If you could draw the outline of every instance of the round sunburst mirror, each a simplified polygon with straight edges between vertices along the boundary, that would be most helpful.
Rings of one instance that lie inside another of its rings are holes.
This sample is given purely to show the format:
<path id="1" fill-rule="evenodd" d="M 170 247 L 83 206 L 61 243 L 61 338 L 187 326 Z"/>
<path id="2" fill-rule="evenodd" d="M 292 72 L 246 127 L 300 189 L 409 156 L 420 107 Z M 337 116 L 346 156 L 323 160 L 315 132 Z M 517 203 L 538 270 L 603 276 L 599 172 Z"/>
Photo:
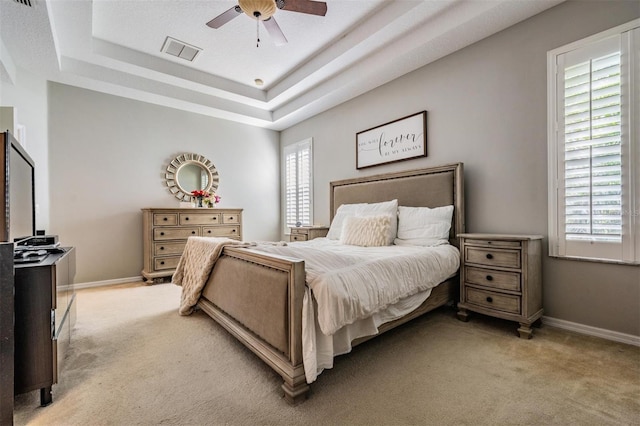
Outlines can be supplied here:
<path id="1" fill-rule="evenodd" d="M 165 182 L 169 190 L 175 197 L 181 201 L 191 201 L 192 197 L 191 192 L 195 190 L 204 190 L 208 192 L 215 192 L 219 185 L 219 176 L 216 167 L 212 162 L 202 155 L 191 153 L 185 153 L 177 156 L 171 161 L 167 167 L 165 175 Z"/>

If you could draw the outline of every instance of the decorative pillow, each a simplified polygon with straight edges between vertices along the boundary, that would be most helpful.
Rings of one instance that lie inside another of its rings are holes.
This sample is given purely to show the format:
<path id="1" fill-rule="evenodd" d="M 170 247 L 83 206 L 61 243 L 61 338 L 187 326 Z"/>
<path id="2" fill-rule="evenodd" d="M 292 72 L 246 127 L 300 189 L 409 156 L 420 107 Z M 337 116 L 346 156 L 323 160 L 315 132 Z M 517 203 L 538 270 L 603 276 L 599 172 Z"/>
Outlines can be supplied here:
<path id="1" fill-rule="evenodd" d="M 389 215 L 391 221 L 386 241 L 386 245 L 392 245 L 397 233 L 397 224 L 398 204 L 397 199 L 391 201 L 375 203 L 343 204 L 338 208 L 334 217 L 327 235 L 327 239 L 339 240 L 341 236 L 343 223 L 346 218 L 352 216 L 361 216 L 359 217 L 378 215 Z"/>
<path id="2" fill-rule="evenodd" d="M 454 206 L 450 205 L 436 208 L 418 207 L 410 207 L 400 206 L 398 210 L 398 233 L 394 244 L 401 245 L 419 245 L 430 246 L 448 243 Z"/>
<path id="3" fill-rule="evenodd" d="M 376 216 L 350 216 L 346 217 L 343 223 L 340 239 L 340 244 L 368 247 L 388 246 L 387 239 L 391 222 L 391 215 L 378 215 Z"/>

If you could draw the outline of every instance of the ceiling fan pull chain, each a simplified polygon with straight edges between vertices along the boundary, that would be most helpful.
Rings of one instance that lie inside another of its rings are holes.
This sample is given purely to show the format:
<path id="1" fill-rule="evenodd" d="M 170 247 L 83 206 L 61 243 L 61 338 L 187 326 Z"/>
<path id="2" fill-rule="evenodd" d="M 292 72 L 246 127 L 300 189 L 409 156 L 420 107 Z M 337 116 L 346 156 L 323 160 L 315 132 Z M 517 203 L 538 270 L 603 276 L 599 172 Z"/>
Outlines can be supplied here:
<path id="1" fill-rule="evenodd" d="M 257 27 L 256 25 L 257 42 L 256 47 L 259 47 L 260 40 L 259 35 L 259 25 L 260 21 L 257 17 L 256 19 L 256 21 Z"/>

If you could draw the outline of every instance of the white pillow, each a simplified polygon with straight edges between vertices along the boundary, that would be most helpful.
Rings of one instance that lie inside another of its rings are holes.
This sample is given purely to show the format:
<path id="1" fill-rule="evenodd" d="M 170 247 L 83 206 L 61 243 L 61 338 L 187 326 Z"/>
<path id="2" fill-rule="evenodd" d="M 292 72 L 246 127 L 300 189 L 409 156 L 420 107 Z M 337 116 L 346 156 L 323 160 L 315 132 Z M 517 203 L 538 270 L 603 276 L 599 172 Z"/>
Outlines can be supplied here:
<path id="1" fill-rule="evenodd" d="M 342 204 L 337 210 L 329 229 L 327 236 L 328 239 L 339 240 L 341 235 L 343 223 L 346 217 L 353 216 L 360 216 L 387 215 L 392 216 L 387 238 L 387 245 L 392 245 L 397 233 L 397 223 L 398 205 L 397 198 L 391 201 L 376 203 Z"/>
<path id="2" fill-rule="evenodd" d="M 454 206 L 450 205 L 436 208 L 418 207 L 410 207 L 400 206 L 398 209 L 398 228 L 397 239 L 393 242 L 398 245 L 415 245 L 430 246 L 448 243 Z"/>
<path id="3" fill-rule="evenodd" d="M 376 247 L 388 245 L 387 238 L 391 222 L 391 215 L 378 215 L 376 216 L 350 216 L 346 217 L 343 223 L 340 239 L 340 244 L 353 245 L 365 247 Z"/>

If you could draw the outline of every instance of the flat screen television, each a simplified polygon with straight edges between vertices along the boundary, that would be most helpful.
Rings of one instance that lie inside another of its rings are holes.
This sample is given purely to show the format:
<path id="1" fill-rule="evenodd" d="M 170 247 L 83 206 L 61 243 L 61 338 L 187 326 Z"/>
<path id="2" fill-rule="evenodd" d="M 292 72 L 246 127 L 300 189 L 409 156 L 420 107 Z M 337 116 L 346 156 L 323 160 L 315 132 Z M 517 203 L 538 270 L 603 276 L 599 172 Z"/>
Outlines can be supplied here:
<path id="1" fill-rule="evenodd" d="M 1 162 L 3 170 L 1 181 L 1 194 L 4 201 L 4 214 L 0 215 L 0 241 L 17 242 L 25 238 L 29 238 L 35 235 L 36 226 L 35 219 L 35 163 L 15 138 L 8 132 L 1 133 L 2 147 Z"/>

